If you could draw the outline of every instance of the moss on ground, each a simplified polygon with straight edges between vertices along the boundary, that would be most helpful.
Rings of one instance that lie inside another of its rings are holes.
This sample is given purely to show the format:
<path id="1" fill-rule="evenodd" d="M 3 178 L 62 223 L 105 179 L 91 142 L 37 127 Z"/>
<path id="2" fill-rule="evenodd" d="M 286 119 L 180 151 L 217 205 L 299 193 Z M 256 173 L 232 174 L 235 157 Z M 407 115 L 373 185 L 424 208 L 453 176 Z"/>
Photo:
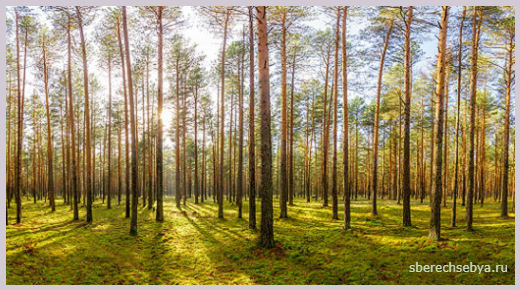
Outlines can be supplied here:
<path id="1" fill-rule="evenodd" d="M 427 239 L 429 223 L 429 206 L 412 201 L 412 228 L 403 228 L 401 224 L 401 207 L 393 201 L 379 201 L 379 216 L 371 217 L 369 201 L 354 201 L 352 207 L 352 230 L 342 231 L 342 220 L 331 220 L 331 209 L 323 207 L 317 202 L 308 204 L 298 199 L 289 209 L 289 219 L 275 219 L 275 237 L 277 244 L 273 250 L 255 248 L 257 233 L 248 229 L 247 204 L 244 210 L 244 219 L 238 219 L 235 205 L 225 203 L 225 219 L 216 218 L 217 206 L 211 201 L 196 205 L 190 202 L 180 210 L 175 208 L 172 198 L 167 198 L 165 205 L 165 222 L 155 223 L 155 212 L 139 208 L 139 234 L 134 237 L 129 235 L 129 219 L 124 218 L 124 202 L 109 210 L 99 202 L 94 203 L 94 222 L 88 226 L 84 221 L 85 209 L 81 208 L 79 221 L 72 221 L 72 210 L 60 200 L 54 213 L 41 202 L 23 201 L 23 224 L 13 226 L 14 208 L 9 209 L 6 250 L 7 266 L 6 272 L 7 284 L 514 284 L 515 260 L 515 228 L 514 213 L 507 219 L 499 218 L 499 203 L 489 203 L 475 206 L 474 231 L 466 231 L 464 224 L 464 207 L 458 206 L 458 227 L 450 227 L 451 208 L 442 208 L 442 242 L 432 242 Z M 508 273 L 409 273 L 409 264 L 446 264 L 450 262 L 456 264 L 507 265 Z M 278 202 L 274 201 L 276 217 L 278 212 Z"/>

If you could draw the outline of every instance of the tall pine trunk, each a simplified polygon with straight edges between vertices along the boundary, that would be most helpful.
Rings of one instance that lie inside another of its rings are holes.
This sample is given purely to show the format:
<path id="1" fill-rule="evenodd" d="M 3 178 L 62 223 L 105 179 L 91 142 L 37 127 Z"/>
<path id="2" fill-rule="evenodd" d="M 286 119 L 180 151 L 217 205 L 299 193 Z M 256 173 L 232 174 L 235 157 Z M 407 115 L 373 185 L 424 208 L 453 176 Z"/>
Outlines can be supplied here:
<path id="1" fill-rule="evenodd" d="M 381 53 L 379 71 L 378 76 L 377 93 L 374 120 L 373 140 L 372 144 L 373 148 L 372 157 L 372 209 L 372 215 L 377 215 L 377 183 L 378 177 L 377 173 L 378 165 L 379 126 L 380 110 L 380 103 L 382 86 L 384 67 L 386 54 L 391 34 L 392 33 L 394 20 L 392 19 L 385 38 L 383 49 Z M 407 29 L 407 41 L 409 41 L 409 29 Z M 407 28 L 409 27 L 407 24 Z"/>
<path id="2" fill-rule="evenodd" d="M 287 158 L 287 68 L 286 45 L 286 37 L 287 33 L 286 22 L 287 13 L 284 9 L 281 16 L 281 31 L 282 34 L 281 39 L 281 99 L 282 109 L 281 118 L 281 138 L 280 175 L 281 192 L 280 199 L 280 218 L 287 218 L 288 185 Z"/>
<path id="3" fill-rule="evenodd" d="M 338 219 L 338 207 L 337 176 L 337 141 L 338 105 L 338 98 L 339 60 L 339 51 L 340 31 L 341 9 L 342 8 L 338 7 L 336 12 L 337 14 L 335 42 L 334 70 L 333 104 L 333 155 L 332 178 L 332 188 L 331 192 L 332 198 L 332 219 Z"/>
<path id="4" fill-rule="evenodd" d="M 322 144 L 322 173 L 321 180 L 322 184 L 323 202 L 323 206 L 328 206 L 328 177 L 327 173 L 328 153 L 328 130 L 329 130 L 327 114 L 328 110 L 327 108 L 328 90 L 329 75 L 330 57 L 330 51 L 328 51 L 326 58 L 325 79 L 323 101 L 323 121 Z"/>
<path id="5" fill-rule="evenodd" d="M 242 218 L 242 213 L 243 187 L 243 144 L 244 140 L 243 107 L 243 82 L 245 47 L 245 35 L 244 33 L 242 44 L 242 50 L 241 57 L 239 63 L 240 68 L 239 69 L 239 85 L 238 83 L 239 91 L 239 105 L 238 109 L 239 119 L 239 141 L 238 148 L 239 152 L 238 161 L 237 168 L 238 166 L 237 175 L 237 194 L 238 216 L 240 218 Z"/>
<path id="6" fill-rule="evenodd" d="M 441 202 L 443 191 L 443 174 L 442 170 L 443 164 L 443 148 L 444 126 L 444 118 L 445 110 L 444 105 L 446 77 L 446 44 L 448 25 L 449 6 L 443 6 L 441 15 L 438 48 L 437 76 L 436 99 L 436 112 L 434 133 L 435 137 L 434 148 L 435 174 L 434 181 L 434 191 L 430 217 L 430 230 L 429 235 L 430 239 L 437 241 L 441 238 L 440 234 L 441 212 Z"/>
<path id="7" fill-rule="evenodd" d="M 466 15 L 466 6 L 463 6 L 463 8 L 459 30 L 458 53 L 457 59 L 458 57 L 457 86 L 457 102 L 456 125 L 456 136 L 455 145 L 456 149 L 455 156 L 454 188 L 453 189 L 453 198 L 452 213 L 451 224 L 454 228 L 456 225 L 456 212 L 457 204 L 456 200 L 458 196 L 459 162 L 459 141 L 460 119 L 461 92 L 462 90 L 461 86 L 462 78 L 462 54 L 463 32 L 463 28 L 464 22 Z"/>
<path id="8" fill-rule="evenodd" d="M 410 117 L 411 95 L 411 66 L 410 39 L 411 25 L 413 17 L 413 6 L 409 6 L 407 14 L 405 41 L 405 50 L 404 54 L 405 62 L 405 90 L 404 113 L 404 130 L 403 153 L 403 226 L 411 226 L 410 193 Z"/>
<path id="9" fill-rule="evenodd" d="M 134 105 L 134 100 L 132 76 L 132 70 L 130 57 L 130 53 L 128 32 L 127 23 L 126 6 L 122 6 L 122 11 L 123 32 L 125 45 L 125 52 L 126 70 L 128 82 L 129 103 L 130 117 L 131 128 L 132 144 L 132 168 L 131 181 L 132 201 L 131 214 L 130 235 L 137 235 L 137 211 L 138 203 L 137 180 L 138 176 L 137 159 L 137 149 L 136 134 L 137 132 Z"/>
<path id="10" fill-rule="evenodd" d="M 261 229 L 259 245 L 264 248 L 270 248 L 274 247 L 273 214 L 273 196 L 272 173 L 272 151 L 270 101 L 270 84 L 268 50 L 267 19 L 265 6 L 258 6 L 256 16 L 257 20 L 258 40 L 258 57 L 259 79 L 260 101 L 261 126 L 260 130 L 261 136 L 261 160 L 262 158 L 260 193 L 262 199 L 261 222 Z"/>
<path id="11" fill-rule="evenodd" d="M 228 23 L 230 15 L 229 8 L 226 8 L 226 12 L 224 23 L 224 31 L 222 48 L 221 55 L 220 81 L 221 81 L 220 91 L 221 105 L 220 103 L 221 108 L 220 117 L 221 121 L 220 128 L 220 154 L 219 179 L 218 202 L 218 217 L 223 219 L 224 215 L 223 205 L 224 201 L 223 195 L 224 187 L 224 138 L 225 134 L 224 130 L 225 126 L 225 85 L 225 71 L 226 49 L 228 29 Z"/>
<path id="12" fill-rule="evenodd" d="M 111 151 L 112 117 L 112 90 L 111 71 L 111 67 L 112 57 L 109 53 L 108 60 L 109 94 L 108 118 L 108 147 L 107 160 L 108 164 L 107 189 L 107 208 L 110 209 L 111 207 L 111 197 L 112 193 L 111 188 L 112 183 L 111 182 L 112 176 L 111 157 L 112 149 Z"/>
<path id="13" fill-rule="evenodd" d="M 468 230 L 472 230 L 473 218 L 473 200 L 475 192 L 475 137 L 476 107 L 477 84 L 478 70 L 479 44 L 481 21 L 481 10 L 475 6 L 473 10 L 473 24 L 472 47 L 471 72 L 470 95 L 470 132 L 469 136 L 470 140 L 468 173 L 469 183 L 466 204 L 466 221 Z"/>
<path id="14" fill-rule="evenodd" d="M 42 54 L 43 70 L 44 82 L 45 100 L 46 108 L 47 130 L 47 188 L 48 192 L 47 192 L 52 212 L 56 211 L 55 210 L 55 200 L 53 168 L 53 150 L 52 133 L 52 129 L 50 111 L 49 91 L 48 84 L 48 70 L 47 49 L 45 41 L 45 36 L 42 36 Z"/>
<path id="15" fill-rule="evenodd" d="M 129 145 L 128 122 L 128 100 L 126 80 L 125 61 L 124 50 L 122 42 L 121 35 L 120 23 L 118 21 L 117 26 L 117 33 L 121 64 L 122 76 L 123 82 L 124 108 L 124 120 L 125 142 L 125 197 L 125 217 L 130 219 L 130 168 Z"/>
<path id="16" fill-rule="evenodd" d="M 254 16 L 253 11 L 253 6 L 248 6 L 249 14 L 249 120 L 248 151 L 249 182 L 249 228 L 254 230 L 256 227 L 256 194 L 255 171 L 255 111 L 254 107 L 255 101 L 254 68 L 254 35 L 253 20 Z"/>
<path id="17" fill-rule="evenodd" d="M 22 91 L 20 68 L 20 51 L 19 28 L 19 20 L 20 16 L 18 10 L 15 10 L 16 15 L 15 19 L 16 25 L 16 44 L 17 56 L 16 60 L 17 66 L 17 114 L 18 119 L 17 140 L 17 145 L 15 163 L 14 184 L 16 207 L 16 224 L 21 224 L 22 208 L 21 200 L 22 182 L 21 172 L 22 168 L 22 155 L 23 131 L 24 91 Z M 25 80 L 27 43 L 27 30 L 26 28 L 24 47 L 24 78 Z M 25 82 L 24 80 L 23 90 L 25 90 Z"/>
<path id="18" fill-rule="evenodd" d="M 84 87 L 85 125 L 84 129 L 86 132 L 85 148 L 86 160 L 85 168 L 86 166 L 86 204 L 87 212 L 86 219 L 87 223 L 92 223 L 92 204 L 93 200 L 92 183 L 92 155 L 91 151 L 92 147 L 92 139 L 90 118 L 91 118 L 89 103 L 90 103 L 89 98 L 88 67 L 86 53 L 86 47 L 83 29 L 82 17 L 80 9 L 77 5 L 76 7 L 76 13 L 80 35 L 81 43 L 82 56 L 83 66 L 83 75 Z"/>
<path id="19" fill-rule="evenodd" d="M 70 148 L 71 174 L 71 179 L 73 203 L 73 220 L 79 220 L 79 214 L 78 209 L 79 197 L 78 178 L 77 167 L 76 142 L 75 130 L 74 117 L 74 107 L 72 87 L 72 69 L 71 56 L 72 52 L 71 43 L 71 16 L 67 7 L 67 17 L 68 21 L 67 26 L 67 79 L 68 107 L 68 118 L 70 134 L 70 141 L 71 139 Z"/>
<path id="20" fill-rule="evenodd" d="M 507 206 L 509 179 L 509 154 L 510 132 L 510 110 L 511 92 L 511 88 L 513 76 L 513 57 L 514 37 L 514 32 L 510 32 L 509 37 L 509 44 L 507 57 L 506 82 L 506 94 L 504 120 L 504 132 L 503 155 L 502 159 L 503 164 L 502 175 L 501 207 L 501 217 L 508 217 L 508 211 Z M 514 198 L 513 203 L 514 205 Z"/>
<path id="21" fill-rule="evenodd" d="M 343 105 L 343 133 L 344 137 L 343 144 L 343 166 L 344 170 L 343 175 L 343 181 L 344 185 L 343 189 L 344 201 L 344 229 L 346 230 L 351 227 L 351 212 L 350 208 L 351 186 L 349 178 L 349 128 L 348 111 L 347 68 L 347 48 L 346 50 L 347 43 L 346 39 L 347 25 L 346 27 L 348 7 L 344 5 L 343 9 L 342 24 L 342 73 Z"/>
<path id="22" fill-rule="evenodd" d="M 157 110 L 158 122 L 156 147 L 156 159 L 157 189 L 157 202 L 156 221 L 160 222 L 164 220 L 163 205 L 163 147 L 163 132 L 162 123 L 163 91 L 163 36 L 162 15 L 163 7 L 158 7 L 157 15 L 158 27 L 158 112 Z M 149 199 L 149 209 L 152 202 L 150 198 Z M 151 187 L 149 184 L 149 189 L 151 193 Z M 150 193 L 148 197 L 151 197 Z"/>
<path id="23" fill-rule="evenodd" d="M 295 47 L 294 50 L 292 62 L 291 85 L 290 113 L 289 131 L 288 163 L 288 172 L 288 197 L 289 205 L 294 205 L 294 196 L 295 192 L 294 177 L 294 108 L 294 103 L 295 79 L 296 61 L 297 47 Z"/>

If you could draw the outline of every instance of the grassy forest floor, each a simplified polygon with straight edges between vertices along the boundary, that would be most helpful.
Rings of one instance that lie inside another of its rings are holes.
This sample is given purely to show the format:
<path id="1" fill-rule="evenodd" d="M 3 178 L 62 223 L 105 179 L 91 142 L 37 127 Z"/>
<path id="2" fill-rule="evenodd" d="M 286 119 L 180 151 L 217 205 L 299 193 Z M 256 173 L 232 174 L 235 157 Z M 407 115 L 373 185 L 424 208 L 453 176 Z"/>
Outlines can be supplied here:
<path id="1" fill-rule="evenodd" d="M 444 241 L 432 242 L 427 239 L 430 213 L 428 205 L 412 201 L 412 220 L 414 227 L 404 229 L 401 225 L 401 207 L 393 201 L 378 201 L 379 217 L 370 216 L 370 202 L 365 200 L 352 202 L 352 230 L 342 231 L 342 220 L 331 221 L 331 209 L 322 207 L 317 201 L 309 204 L 297 199 L 294 206 L 289 206 L 289 220 L 274 219 L 276 245 L 275 249 L 263 250 L 255 247 L 257 233 L 248 230 L 247 205 L 245 201 L 244 219 L 238 220 L 236 206 L 225 203 L 225 220 L 216 219 L 217 205 L 211 201 L 196 205 L 190 202 L 180 212 L 169 197 L 165 204 L 165 223 L 155 223 L 155 212 L 145 209 L 139 209 L 139 233 L 135 238 L 129 235 L 129 219 L 124 219 L 124 202 L 108 210 L 99 201 L 94 204 L 93 222 L 90 226 L 84 222 L 85 208 L 80 209 L 80 221 L 72 222 L 72 211 L 59 200 L 54 214 L 41 202 L 24 201 L 22 225 L 14 225 L 15 207 L 9 209 L 6 250 L 7 266 L 6 272 L 7 284 L 513 284 L 515 268 L 515 228 L 514 213 L 507 219 L 499 218 L 499 203 L 489 203 L 475 206 L 474 232 L 467 232 L 464 223 L 465 207 L 458 206 L 458 227 L 450 227 L 451 208 L 442 208 L 442 234 Z M 450 260 L 454 264 L 507 264 L 508 273 L 409 273 L 409 264 L 448 264 Z M 276 217 L 278 216 L 278 200 L 274 201 Z"/>

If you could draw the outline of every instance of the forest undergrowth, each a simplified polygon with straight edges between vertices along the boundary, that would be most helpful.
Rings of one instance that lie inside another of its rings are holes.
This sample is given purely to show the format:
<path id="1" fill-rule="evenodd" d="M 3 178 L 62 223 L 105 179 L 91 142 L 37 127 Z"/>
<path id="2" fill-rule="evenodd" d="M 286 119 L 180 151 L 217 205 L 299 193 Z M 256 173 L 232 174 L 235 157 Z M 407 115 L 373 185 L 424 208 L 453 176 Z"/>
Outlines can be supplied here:
<path id="1" fill-rule="evenodd" d="M 245 201 L 244 219 L 237 219 L 236 205 L 225 203 L 225 219 L 217 219 L 217 204 L 210 200 L 201 204 L 189 203 L 177 209 L 172 198 L 168 197 L 165 203 L 165 222 L 155 223 L 155 212 L 140 207 L 138 218 L 141 229 L 136 237 L 128 235 L 129 219 L 124 219 L 124 202 L 109 209 L 98 201 L 94 203 L 94 222 L 89 225 L 85 223 L 85 208 L 80 208 L 80 221 L 73 221 L 70 206 L 58 202 L 54 214 L 40 202 L 24 201 L 24 223 L 16 225 L 10 220 L 7 229 L 7 284 L 513 284 L 515 268 L 515 230 L 514 213 L 505 219 L 499 217 L 500 204 L 491 202 L 475 206 L 475 224 L 473 232 L 465 229 L 464 218 L 465 207 L 458 206 L 458 225 L 453 229 L 450 224 L 451 208 L 442 208 L 442 225 L 443 241 L 433 242 L 428 239 L 430 209 L 427 202 L 412 201 L 412 227 L 402 227 L 402 208 L 391 200 L 380 201 L 379 215 L 374 217 L 370 212 L 370 202 L 366 200 L 352 201 L 352 230 L 342 230 L 342 215 L 336 220 L 330 220 L 330 209 L 314 201 L 308 204 L 302 200 L 295 200 L 295 205 L 288 207 L 289 219 L 275 219 L 275 248 L 266 250 L 256 247 L 257 233 L 248 229 L 247 206 Z M 508 273 L 411 273 L 408 268 L 416 264 L 454 264 L 507 265 Z M 14 217 L 14 208 L 10 208 L 9 216 Z M 280 202 L 275 199 L 275 213 Z"/>

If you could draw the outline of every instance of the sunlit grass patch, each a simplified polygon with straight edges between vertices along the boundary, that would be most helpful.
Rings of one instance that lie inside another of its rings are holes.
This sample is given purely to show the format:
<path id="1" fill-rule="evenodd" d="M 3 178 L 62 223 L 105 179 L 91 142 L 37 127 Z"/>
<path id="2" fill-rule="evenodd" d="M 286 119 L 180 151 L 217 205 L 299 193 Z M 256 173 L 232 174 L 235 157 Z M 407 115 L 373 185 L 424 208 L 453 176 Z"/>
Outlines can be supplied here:
<path id="1" fill-rule="evenodd" d="M 50 212 L 50 208 L 42 203 L 23 202 L 23 224 L 7 226 L 7 284 L 14 284 L 510 284 L 514 283 L 514 219 L 499 219 L 499 203 L 486 203 L 483 208 L 475 207 L 475 231 L 466 231 L 464 221 L 465 207 L 458 206 L 459 223 L 454 229 L 450 222 L 451 208 L 442 208 L 442 236 L 446 239 L 440 242 L 433 242 L 428 239 L 429 219 L 429 205 L 412 200 L 412 227 L 402 227 L 402 207 L 394 201 L 379 200 L 379 215 L 371 216 L 369 201 L 360 199 L 352 204 L 352 230 L 342 230 L 343 208 L 340 201 L 340 220 L 331 220 L 331 208 L 314 201 L 310 203 L 297 199 L 294 206 L 289 206 L 289 219 L 278 219 L 278 200 L 274 201 L 275 249 L 266 250 L 256 247 L 257 232 L 248 229 L 248 203 L 244 202 L 244 219 L 237 219 L 237 206 L 225 202 L 225 219 L 216 218 L 218 206 L 211 200 L 197 204 L 190 203 L 177 209 L 169 196 L 165 204 L 165 222 L 155 222 L 155 211 L 140 207 L 138 220 L 139 234 L 134 237 L 129 235 L 130 220 L 124 217 L 124 204 L 113 203 L 111 210 L 97 200 L 94 209 L 94 221 L 90 226 L 85 223 L 85 208 L 80 207 L 80 221 L 73 221 L 70 207 L 59 202 L 55 213 Z M 409 273 L 410 264 L 443 264 L 450 263 L 506 264 L 509 273 Z M 8 221 L 13 224 L 14 208 L 10 208 Z"/>

